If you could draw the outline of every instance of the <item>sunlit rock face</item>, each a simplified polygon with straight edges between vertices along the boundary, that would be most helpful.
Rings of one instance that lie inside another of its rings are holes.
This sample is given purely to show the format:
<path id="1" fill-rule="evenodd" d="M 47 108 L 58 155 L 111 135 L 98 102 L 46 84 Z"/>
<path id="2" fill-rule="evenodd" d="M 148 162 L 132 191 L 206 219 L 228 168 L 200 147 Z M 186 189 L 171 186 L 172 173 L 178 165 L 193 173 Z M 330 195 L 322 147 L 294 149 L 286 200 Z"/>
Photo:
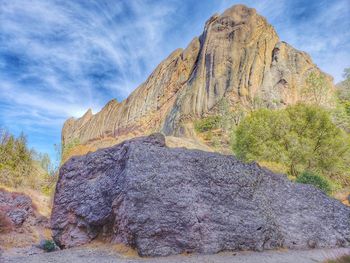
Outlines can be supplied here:
<path id="1" fill-rule="evenodd" d="M 263 102 L 267 107 L 276 108 L 308 100 L 303 91 L 307 76 L 312 72 L 321 72 L 306 53 L 297 50 L 280 40 L 273 27 L 253 9 L 240 5 L 236 5 L 227 10 L 223 14 L 212 16 L 206 23 L 202 35 L 193 39 L 186 49 L 177 49 L 157 67 L 144 83 L 139 86 L 127 99 L 119 103 L 115 100 L 111 100 L 101 111 L 94 115 L 89 110 L 82 118 L 66 120 L 62 132 L 62 144 L 66 146 L 77 140 L 80 144 L 87 144 L 95 148 L 101 148 L 115 144 L 126 139 L 159 131 L 165 134 L 191 138 L 195 137 L 193 130 L 193 120 L 211 112 L 224 97 L 233 106 L 239 103 L 248 108 L 253 106 L 256 101 Z M 326 79 L 331 82 L 330 76 Z"/>
<path id="2" fill-rule="evenodd" d="M 123 243 L 136 249 L 141 256 L 162 256 L 186 252 L 207 253 L 215 253 L 225 250 L 259 250 L 279 248 L 288 248 L 297 249 L 350 246 L 350 208 L 331 198 L 311 185 L 298 184 L 290 181 L 283 175 L 275 174 L 254 164 L 244 164 L 232 156 L 182 148 L 169 148 L 165 146 L 165 138 L 160 134 L 154 134 L 148 137 L 135 138 L 109 148 L 102 149 L 84 156 L 73 157 L 61 167 L 55 195 L 51 221 L 53 237 L 57 244 L 64 248 L 85 244 L 98 237 L 110 242 Z"/>

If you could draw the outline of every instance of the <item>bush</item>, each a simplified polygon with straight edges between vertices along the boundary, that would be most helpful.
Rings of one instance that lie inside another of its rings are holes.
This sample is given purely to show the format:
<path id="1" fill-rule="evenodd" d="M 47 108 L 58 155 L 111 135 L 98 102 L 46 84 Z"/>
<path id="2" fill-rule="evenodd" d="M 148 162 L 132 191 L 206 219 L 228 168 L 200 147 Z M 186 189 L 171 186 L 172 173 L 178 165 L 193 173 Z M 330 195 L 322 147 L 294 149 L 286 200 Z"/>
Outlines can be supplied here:
<path id="1" fill-rule="evenodd" d="M 317 106 L 299 104 L 294 106 L 290 106 L 285 109 L 273 110 L 264 109 L 258 110 L 252 113 L 241 122 L 235 131 L 235 136 L 232 136 L 232 147 L 237 157 L 245 161 L 253 161 L 274 163 L 286 168 L 288 174 L 294 177 L 296 177 L 304 171 L 317 171 L 320 175 L 338 180 L 335 182 L 345 184 L 349 178 L 350 164 L 350 137 L 332 122 L 329 112 Z"/>
<path id="2" fill-rule="evenodd" d="M 44 240 L 43 243 L 42 247 L 44 251 L 45 250 L 47 252 L 51 252 L 55 250 L 56 249 L 56 245 L 55 245 L 54 241 L 50 240 Z"/>
<path id="3" fill-rule="evenodd" d="M 309 184 L 314 186 L 318 188 L 327 194 L 330 194 L 332 190 L 331 184 L 330 184 L 328 180 L 319 175 L 309 172 L 303 172 L 302 174 L 297 177 L 296 182 L 298 183 Z"/>
<path id="4" fill-rule="evenodd" d="M 208 117 L 202 118 L 202 119 L 195 122 L 195 130 L 198 132 L 204 132 L 212 130 L 220 127 L 221 116 L 209 116 Z"/>

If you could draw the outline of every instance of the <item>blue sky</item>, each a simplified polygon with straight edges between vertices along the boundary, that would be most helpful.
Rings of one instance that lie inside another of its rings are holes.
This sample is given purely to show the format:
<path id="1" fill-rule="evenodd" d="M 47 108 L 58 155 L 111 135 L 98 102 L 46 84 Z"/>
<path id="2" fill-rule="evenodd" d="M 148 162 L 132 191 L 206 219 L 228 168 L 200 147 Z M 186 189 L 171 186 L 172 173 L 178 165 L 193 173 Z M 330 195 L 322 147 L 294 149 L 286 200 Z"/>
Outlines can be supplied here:
<path id="1" fill-rule="evenodd" d="M 334 76 L 336 83 L 342 79 L 342 72 L 345 67 L 350 67 L 350 0 L 247 0 L 243 1 L 215 0 L 182 0 L 177 1 L 117 0 L 0 0 L 0 127 L 4 127 L 18 135 L 22 130 L 28 137 L 30 146 L 42 152 L 47 152 L 54 158 L 54 144 L 60 143 L 60 133 L 63 122 L 70 116 L 79 117 L 90 107 L 95 114 L 110 99 L 115 98 L 120 101 L 126 98 L 130 92 L 143 82 L 156 66 L 176 48 L 186 47 L 193 37 L 201 34 L 205 22 L 212 14 L 221 12 L 234 4 L 242 3 L 255 8 L 274 26 L 281 39 L 301 50 L 308 52 L 319 67 Z"/>

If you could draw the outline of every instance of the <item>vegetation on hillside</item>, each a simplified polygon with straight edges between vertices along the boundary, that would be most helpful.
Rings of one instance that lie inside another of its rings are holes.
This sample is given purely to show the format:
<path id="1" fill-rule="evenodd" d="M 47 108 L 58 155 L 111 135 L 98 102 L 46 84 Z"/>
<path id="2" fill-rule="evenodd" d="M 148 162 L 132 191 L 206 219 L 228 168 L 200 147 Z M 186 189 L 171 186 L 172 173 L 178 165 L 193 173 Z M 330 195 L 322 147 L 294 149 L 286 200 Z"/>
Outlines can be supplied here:
<path id="1" fill-rule="evenodd" d="M 203 118 L 195 122 L 195 130 L 198 132 L 206 132 L 220 127 L 220 125 L 222 117 L 220 116 L 210 116 Z"/>
<path id="2" fill-rule="evenodd" d="M 346 69 L 344 75 L 346 80 L 342 82 L 341 88 L 327 108 L 322 106 L 325 102 L 328 96 L 333 96 L 329 82 L 324 75 L 312 73 L 308 76 L 304 90 L 307 104 L 300 104 L 277 110 L 269 109 L 265 106 L 246 108 L 240 105 L 231 105 L 224 99 L 219 103 L 215 115 L 207 116 L 195 122 L 195 129 L 198 135 L 203 138 L 210 145 L 218 150 L 229 147 L 226 138 L 230 134 L 230 146 L 235 155 L 245 161 L 256 161 L 276 172 L 285 173 L 299 182 L 313 184 L 327 193 L 331 193 L 331 188 L 335 189 L 350 184 L 350 69 Z"/>
<path id="3" fill-rule="evenodd" d="M 215 115 L 210 115 L 197 120 L 194 123 L 194 127 L 197 134 L 202 137 L 205 142 L 216 150 L 227 153 L 231 150 L 229 146 L 231 138 L 232 132 L 244 117 L 247 113 L 247 111 L 241 104 L 237 104 L 232 107 L 229 102 L 225 97 L 218 104 Z"/>
<path id="4" fill-rule="evenodd" d="M 262 109 L 252 113 L 240 123 L 235 133 L 236 137 L 233 143 L 233 149 L 237 156 L 246 161 L 260 161 L 279 164 L 285 167 L 288 174 L 294 177 L 298 177 L 303 171 L 311 171 L 326 177 L 332 179 L 338 183 L 345 184 L 349 182 L 350 160 L 350 145 L 349 136 L 332 122 L 330 114 L 324 109 L 315 105 L 309 105 L 299 104 L 294 106 L 290 106 L 285 109 L 274 110 Z"/>
<path id="5" fill-rule="evenodd" d="M 337 85 L 337 101 L 336 108 L 332 111 L 332 115 L 333 119 L 337 126 L 343 129 L 349 133 L 350 133 L 350 68 L 348 68 L 344 70 L 344 74 L 345 80 L 341 82 L 341 83 Z"/>
<path id="6" fill-rule="evenodd" d="M 306 84 L 304 88 L 303 89 L 303 95 L 307 101 L 308 101 L 315 105 L 322 106 L 320 105 L 325 105 L 328 100 L 329 102 L 329 97 L 331 94 L 331 83 L 327 80 L 325 75 L 323 73 L 317 72 L 311 72 L 306 79 Z"/>
<path id="7" fill-rule="evenodd" d="M 341 101 L 348 102 L 350 102 L 350 68 L 346 68 L 345 70 L 344 68 L 343 78 L 344 76 L 345 80 L 341 82 L 338 86 L 338 97 L 339 97 Z"/>
<path id="8" fill-rule="evenodd" d="M 26 137 L 22 133 L 20 136 L 16 137 L 5 130 L 1 128 L 0 133 L 0 184 L 4 186 L 15 188 L 23 187 L 41 191 L 46 194 L 50 194 L 53 190 L 56 179 L 56 169 L 47 154 L 42 154 L 38 153 L 33 150 L 28 148 Z"/>
<path id="9" fill-rule="evenodd" d="M 320 106 L 324 97 L 330 91 L 324 76 L 311 73 L 307 80 L 307 90 L 313 99 L 311 104 L 300 104 L 277 110 L 265 109 L 259 109 L 250 113 L 237 127 L 233 132 L 232 149 L 238 157 L 246 161 L 257 161 L 277 172 L 287 173 L 299 182 L 313 184 L 326 192 L 330 193 L 331 187 L 349 185 L 350 181 L 350 112 L 347 107 L 350 103 L 350 70 L 346 69 L 344 75 L 346 79 L 343 83 L 342 89 L 332 106 L 326 109 Z"/>

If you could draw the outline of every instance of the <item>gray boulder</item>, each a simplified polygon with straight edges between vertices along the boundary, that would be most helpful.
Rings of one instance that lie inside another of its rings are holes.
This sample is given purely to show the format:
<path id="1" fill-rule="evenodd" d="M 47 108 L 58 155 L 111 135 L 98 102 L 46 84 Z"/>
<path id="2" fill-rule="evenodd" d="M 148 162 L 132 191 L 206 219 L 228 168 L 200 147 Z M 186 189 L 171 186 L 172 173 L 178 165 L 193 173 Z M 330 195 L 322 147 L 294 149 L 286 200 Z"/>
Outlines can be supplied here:
<path id="1" fill-rule="evenodd" d="M 29 217 L 34 216 L 34 211 L 31 198 L 25 194 L 13 192 L 9 192 L 5 190 L 0 188 L 0 215 L 2 219 L 7 221 L 7 224 L 12 225 L 17 228 L 22 226 L 22 225 Z M 0 226 L 2 223 L 0 221 Z"/>
<path id="2" fill-rule="evenodd" d="M 110 242 L 121 242 L 136 249 L 141 256 L 162 256 L 184 252 L 213 253 L 225 250 L 262 250 L 282 247 L 295 249 L 350 246 L 350 208 L 331 198 L 313 186 L 294 183 L 290 182 L 285 176 L 273 173 L 255 164 L 245 164 L 233 157 L 219 154 L 181 148 L 169 148 L 165 146 L 164 137 L 160 134 L 154 134 L 148 137 L 141 137 L 126 141 L 118 145 L 79 157 L 73 157 L 61 167 L 55 195 L 51 221 L 54 241 L 62 248 L 72 247 L 86 243 L 97 237 L 101 237 Z"/>

